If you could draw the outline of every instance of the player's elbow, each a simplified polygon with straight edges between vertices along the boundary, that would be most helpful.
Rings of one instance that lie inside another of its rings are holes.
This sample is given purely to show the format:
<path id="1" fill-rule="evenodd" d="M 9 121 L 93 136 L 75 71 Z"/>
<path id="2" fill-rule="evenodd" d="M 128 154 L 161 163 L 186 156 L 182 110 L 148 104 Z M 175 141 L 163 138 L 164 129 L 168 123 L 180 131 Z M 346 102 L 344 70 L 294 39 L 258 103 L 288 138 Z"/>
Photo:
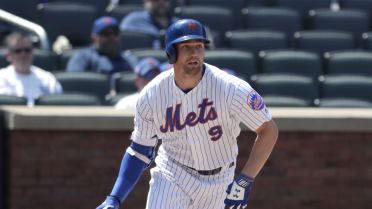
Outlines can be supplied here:
<path id="1" fill-rule="evenodd" d="M 256 130 L 257 134 L 265 136 L 264 138 L 267 138 L 272 140 L 275 141 L 277 140 L 279 134 L 279 130 L 274 120 L 272 120 L 265 122 L 257 131 Z"/>
<path id="2" fill-rule="evenodd" d="M 276 142 L 277 139 L 279 134 L 279 130 L 277 125 L 274 120 L 271 120 L 270 127 L 271 125 L 271 130 L 273 137 L 273 138 Z"/>

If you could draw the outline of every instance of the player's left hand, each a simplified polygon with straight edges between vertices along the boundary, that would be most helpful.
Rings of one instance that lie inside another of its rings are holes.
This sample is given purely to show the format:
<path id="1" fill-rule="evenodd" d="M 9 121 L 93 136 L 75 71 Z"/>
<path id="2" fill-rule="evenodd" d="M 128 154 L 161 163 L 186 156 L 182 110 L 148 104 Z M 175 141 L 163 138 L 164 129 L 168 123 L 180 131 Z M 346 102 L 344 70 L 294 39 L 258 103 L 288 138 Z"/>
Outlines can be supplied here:
<path id="1" fill-rule="evenodd" d="M 250 177 L 243 174 L 240 174 L 234 182 L 229 185 L 226 192 L 227 192 L 227 196 L 224 202 L 226 206 L 227 205 L 229 209 L 243 209 L 248 206 L 247 205 L 248 200 L 252 184 L 253 184 L 254 179 Z"/>

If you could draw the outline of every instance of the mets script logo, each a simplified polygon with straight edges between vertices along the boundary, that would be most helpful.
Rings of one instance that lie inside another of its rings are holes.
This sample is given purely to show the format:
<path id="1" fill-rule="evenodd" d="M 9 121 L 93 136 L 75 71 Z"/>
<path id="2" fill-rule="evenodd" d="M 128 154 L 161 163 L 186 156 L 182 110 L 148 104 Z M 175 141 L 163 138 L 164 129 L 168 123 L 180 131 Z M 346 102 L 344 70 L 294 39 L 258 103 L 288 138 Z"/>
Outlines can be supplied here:
<path id="1" fill-rule="evenodd" d="M 181 117 L 180 113 L 182 104 L 176 104 L 175 111 L 173 106 L 168 107 L 166 111 L 165 119 L 165 124 L 160 126 L 160 130 L 163 134 L 169 132 L 167 131 L 174 132 L 176 128 L 177 130 L 181 130 L 188 126 L 192 127 L 198 124 L 204 124 L 210 121 L 216 120 L 218 116 L 215 107 L 213 107 L 213 101 L 208 102 L 208 98 L 203 99 L 202 103 L 198 105 L 199 110 L 199 116 L 197 113 L 193 112 L 188 113 L 184 122 L 181 122 Z M 211 140 L 214 141 L 218 140 L 223 135 L 222 127 L 219 125 L 210 128 L 208 133 L 211 137 Z M 208 107 L 210 107 L 208 112 L 207 109 Z"/>
<path id="2" fill-rule="evenodd" d="M 249 93 L 247 100 L 248 105 L 251 109 L 256 110 L 261 110 L 263 109 L 265 105 L 263 100 L 261 96 L 255 91 L 253 91 Z"/>
<path id="3" fill-rule="evenodd" d="M 189 27 L 191 31 L 195 32 L 196 30 L 196 26 L 195 22 L 193 22 L 189 21 L 188 24 Z"/>

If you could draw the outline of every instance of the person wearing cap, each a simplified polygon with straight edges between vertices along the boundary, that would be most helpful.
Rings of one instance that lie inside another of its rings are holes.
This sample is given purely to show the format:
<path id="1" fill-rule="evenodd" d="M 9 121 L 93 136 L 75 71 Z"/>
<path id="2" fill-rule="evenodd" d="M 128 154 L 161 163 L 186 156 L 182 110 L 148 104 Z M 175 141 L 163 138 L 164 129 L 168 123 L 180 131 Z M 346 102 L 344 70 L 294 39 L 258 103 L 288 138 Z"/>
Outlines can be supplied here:
<path id="1" fill-rule="evenodd" d="M 33 55 L 34 51 L 31 38 L 29 34 L 14 32 L 6 37 L 5 44 L 7 49 L 6 58 L 10 65 L 0 70 L 0 94 L 14 96 L 23 97 L 27 99 L 27 106 L 31 107 L 35 105 L 36 99 L 43 95 L 58 94 L 62 93 L 63 91 L 62 87 L 53 74 L 45 70 L 33 65 Z"/>
<path id="2" fill-rule="evenodd" d="M 68 62 L 66 72 L 79 72 L 86 71 L 102 73 L 108 74 L 112 74 L 118 72 L 128 71 L 132 71 L 137 62 L 137 58 L 129 53 L 125 53 L 120 50 L 120 45 L 119 26 L 117 20 L 114 18 L 109 16 L 105 16 L 99 18 L 94 22 L 91 34 L 91 38 L 93 43 L 90 47 L 81 50 L 72 56 Z"/>
<path id="3" fill-rule="evenodd" d="M 179 18 L 172 15 L 171 11 L 170 0 L 143 0 L 143 6 L 144 10 L 138 11 L 133 11 L 123 18 L 120 24 L 120 30 L 122 31 L 126 30 L 131 31 L 136 31 L 146 33 L 152 35 L 155 39 L 153 43 L 153 48 L 158 49 L 162 48 L 163 37 L 164 33 L 169 26 L 173 23 L 179 19 Z"/>
<path id="4" fill-rule="evenodd" d="M 145 170 L 151 167 L 153 160 L 156 165 L 150 170 L 151 176 L 147 198 L 146 209 L 162 209 L 166 208 L 191 209 L 211 208 L 215 209 L 234 208 L 246 208 L 251 188 L 255 178 L 263 167 L 272 152 L 278 136 L 278 129 L 260 95 L 245 81 L 222 71 L 219 67 L 205 63 L 206 46 L 211 42 L 207 39 L 204 27 L 199 21 L 192 19 L 184 19 L 176 22 L 169 27 L 166 34 L 166 52 L 169 64 L 173 64 L 173 68 L 163 72 L 145 86 L 141 92 L 136 105 L 136 112 L 134 118 L 134 128 L 130 138 L 131 142 L 124 154 L 116 180 L 110 193 L 96 209 L 118 209 L 125 201 Z M 237 178 L 234 180 L 238 152 L 238 143 L 237 138 L 240 132 L 240 122 L 256 133 L 256 138 L 251 148 L 239 148 L 250 154 Z M 161 144 L 157 150 L 157 144 L 161 139 Z"/>
<path id="5" fill-rule="evenodd" d="M 140 91 L 154 78 L 161 72 L 160 68 L 160 64 L 158 60 L 153 58 L 143 58 L 138 64 L 135 69 L 135 76 L 136 74 L 134 81 L 137 88 L 137 92 L 127 96 L 121 98 L 115 106 L 116 109 L 135 110 L 137 101 L 140 95 Z"/>

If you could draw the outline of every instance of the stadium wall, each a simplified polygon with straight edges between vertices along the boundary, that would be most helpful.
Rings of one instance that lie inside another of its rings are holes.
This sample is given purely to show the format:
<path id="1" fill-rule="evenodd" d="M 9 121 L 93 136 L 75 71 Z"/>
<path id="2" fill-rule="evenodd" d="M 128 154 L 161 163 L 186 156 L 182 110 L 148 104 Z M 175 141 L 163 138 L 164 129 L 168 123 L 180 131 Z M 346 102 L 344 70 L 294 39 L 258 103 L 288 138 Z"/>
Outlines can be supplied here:
<path id="1" fill-rule="evenodd" d="M 3 121 L 7 134 L 1 135 L 7 152 L 4 156 L 7 167 L 2 169 L 4 191 L 8 194 L 2 196 L 8 203 L 5 209 L 31 209 L 48 208 L 59 209 L 72 208 L 77 209 L 94 208 L 99 205 L 110 191 L 117 175 L 122 156 L 129 143 L 129 139 L 133 125 L 133 113 L 105 108 L 83 107 L 41 107 L 33 108 L 5 106 L 0 108 L 5 117 Z M 300 109 L 272 108 L 271 111 L 280 129 L 280 135 L 275 149 L 265 167 L 256 179 L 249 202 L 249 208 L 264 209 L 282 208 L 291 209 L 338 209 L 342 208 L 355 209 L 372 208 L 372 110 L 360 109 Z M 150 176 L 147 170 L 121 208 L 141 209 L 145 208 Z M 248 155 L 256 135 L 242 126 L 242 132 L 238 139 L 239 147 L 239 155 L 237 165 L 237 172 L 241 169 Z"/>

